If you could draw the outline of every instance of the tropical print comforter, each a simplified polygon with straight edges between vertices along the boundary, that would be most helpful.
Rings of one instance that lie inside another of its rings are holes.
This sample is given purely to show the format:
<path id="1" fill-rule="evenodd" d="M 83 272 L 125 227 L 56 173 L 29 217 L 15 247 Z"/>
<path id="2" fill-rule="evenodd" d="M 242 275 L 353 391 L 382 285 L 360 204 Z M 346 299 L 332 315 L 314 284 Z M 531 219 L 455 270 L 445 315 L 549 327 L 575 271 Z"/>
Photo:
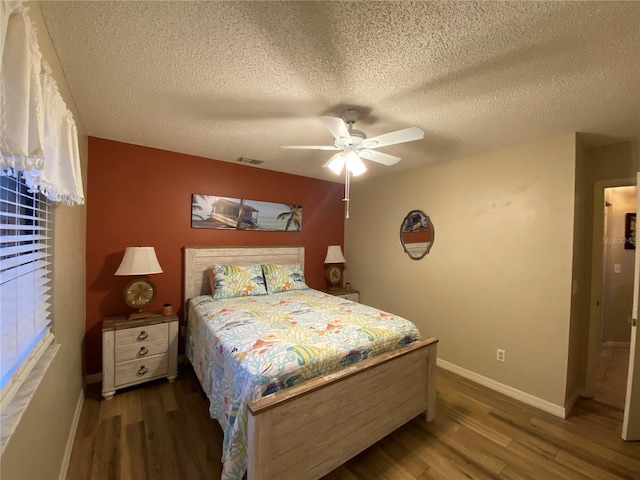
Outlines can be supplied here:
<path id="1" fill-rule="evenodd" d="M 420 336 L 417 327 L 406 319 L 351 301 L 310 289 L 306 289 L 259 296 L 250 296 L 213 300 L 213 296 L 200 296 L 190 300 L 186 353 L 210 401 L 210 415 L 220 423 L 224 432 L 222 480 L 241 480 L 247 468 L 247 425 L 248 403 L 263 396 L 300 383 L 314 377 L 331 373 L 364 359 L 418 340 Z"/>

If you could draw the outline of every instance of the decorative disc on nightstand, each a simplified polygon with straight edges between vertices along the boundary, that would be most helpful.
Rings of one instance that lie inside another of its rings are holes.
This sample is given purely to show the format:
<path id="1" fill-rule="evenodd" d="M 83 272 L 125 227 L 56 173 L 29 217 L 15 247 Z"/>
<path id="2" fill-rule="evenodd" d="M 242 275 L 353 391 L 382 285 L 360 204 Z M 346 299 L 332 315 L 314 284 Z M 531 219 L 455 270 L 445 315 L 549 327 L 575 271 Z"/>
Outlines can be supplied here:
<path id="1" fill-rule="evenodd" d="M 326 270 L 326 277 L 328 285 L 331 289 L 336 289 L 341 287 L 342 281 L 342 264 L 330 264 Z"/>
<path id="2" fill-rule="evenodd" d="M 149 278 L 143 277 L 145 278 L 137 278 L 131 281 L 124 290 L 124 299 L 126 304 L 131 307 L 141 309 L 155 299 L 157 290 L 153 282 Z"/>

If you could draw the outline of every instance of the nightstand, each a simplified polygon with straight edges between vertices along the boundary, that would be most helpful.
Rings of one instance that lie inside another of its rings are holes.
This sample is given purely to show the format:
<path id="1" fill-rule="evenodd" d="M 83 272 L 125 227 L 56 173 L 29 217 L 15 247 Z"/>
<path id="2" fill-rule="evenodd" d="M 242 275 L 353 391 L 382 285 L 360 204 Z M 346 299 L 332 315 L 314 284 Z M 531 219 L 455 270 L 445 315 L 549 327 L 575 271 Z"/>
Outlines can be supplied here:
<path id="1" fill-rule="evenodd" d="M 176 314 L 165 315 L 155 314 L 149 317 L 130 321 L 124 317 L 108 317 L 103 320 L 103 364 L 102 395 L 107 400 L 111 399 L 118 389 L 142 383 L 150 380 L 165 377 L 172 383 L 177 376 L 178 330 L 178 318 Z"/>
<path id="2" fill-rule="evenodd" d="M 348 290 L 344 289 L 339 289 L 335 290 L 324 290 L 324 292 L 339 297 L 357 302 L 359 302 L 359 291 L 352 289 Z"/>

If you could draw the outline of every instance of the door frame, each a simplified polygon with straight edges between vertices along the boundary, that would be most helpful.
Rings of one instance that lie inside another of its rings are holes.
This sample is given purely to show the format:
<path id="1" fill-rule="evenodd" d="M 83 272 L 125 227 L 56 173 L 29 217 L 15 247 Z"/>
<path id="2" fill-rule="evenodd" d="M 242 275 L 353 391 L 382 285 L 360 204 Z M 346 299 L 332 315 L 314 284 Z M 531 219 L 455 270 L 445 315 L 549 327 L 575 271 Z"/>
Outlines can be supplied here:
<path id="1" fill-rule="evenodd" d="M 630 343 L 628 372 L 627 377 L 625 403 L 623 417 L 622 431 L 621 435 L 623 440 L 628 441 L 636 441 L 640 440 L 640 408 L 638 407 L 640 396 L 640 346 L 638 345 L 637 330 L 637 320 L 639 316 L 640 290 L 640 249 L 636 248 L 635 251 L 634 284 L 631 333 Z M 636 189 L 636 213 L 640 202 L 640 190 Z M 640 172 L 636 173 L 638 185 L 640 183 Z M 635 407 L 632 409 L 632 402 Z"/>
<path id="2" fill-rule="evenodd" d="M 638 186 L 636 177 L 626 177 L 617 179 L 594 181 L 593 210 L 592 246 L 591 273 L 591 284 L 589 310 L 589 319 L 586 375 L 583 396 L 590 397 L 595 396 L 595 381 L 598 357 L 600 350 L 600 334 L 602 319 L 603 277 L 604 273 L 602 239 L 604 224 L 604 193 L 606 188 L 629 186 Z"/>

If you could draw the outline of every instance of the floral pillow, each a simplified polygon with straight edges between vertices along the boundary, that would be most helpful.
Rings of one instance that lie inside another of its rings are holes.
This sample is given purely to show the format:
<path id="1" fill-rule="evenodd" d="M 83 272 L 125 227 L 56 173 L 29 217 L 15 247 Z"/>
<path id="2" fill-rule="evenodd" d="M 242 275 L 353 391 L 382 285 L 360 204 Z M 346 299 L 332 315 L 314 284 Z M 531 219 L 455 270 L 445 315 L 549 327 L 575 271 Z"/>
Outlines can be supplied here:
<path id="1" fill-rule="evenodd" d="M 233 297 L 263 295 L 267 294 L 265 283 L 262 271 L 261 265 L 256 264 L 242 266 L 230 265 L 212 265 L 215 282 L 215 288 L 214 299 L 220 299 Z"/>
<path id="2" fill-rule="evenodd" d="M 291 290 L 300 290 L 310 288 L 306 285 L 304 276 L 300 264 L 292 264 L 288 265 L 262 265 L 262 269 L 265 279 L 268 293 L 276 293 Z"/>

